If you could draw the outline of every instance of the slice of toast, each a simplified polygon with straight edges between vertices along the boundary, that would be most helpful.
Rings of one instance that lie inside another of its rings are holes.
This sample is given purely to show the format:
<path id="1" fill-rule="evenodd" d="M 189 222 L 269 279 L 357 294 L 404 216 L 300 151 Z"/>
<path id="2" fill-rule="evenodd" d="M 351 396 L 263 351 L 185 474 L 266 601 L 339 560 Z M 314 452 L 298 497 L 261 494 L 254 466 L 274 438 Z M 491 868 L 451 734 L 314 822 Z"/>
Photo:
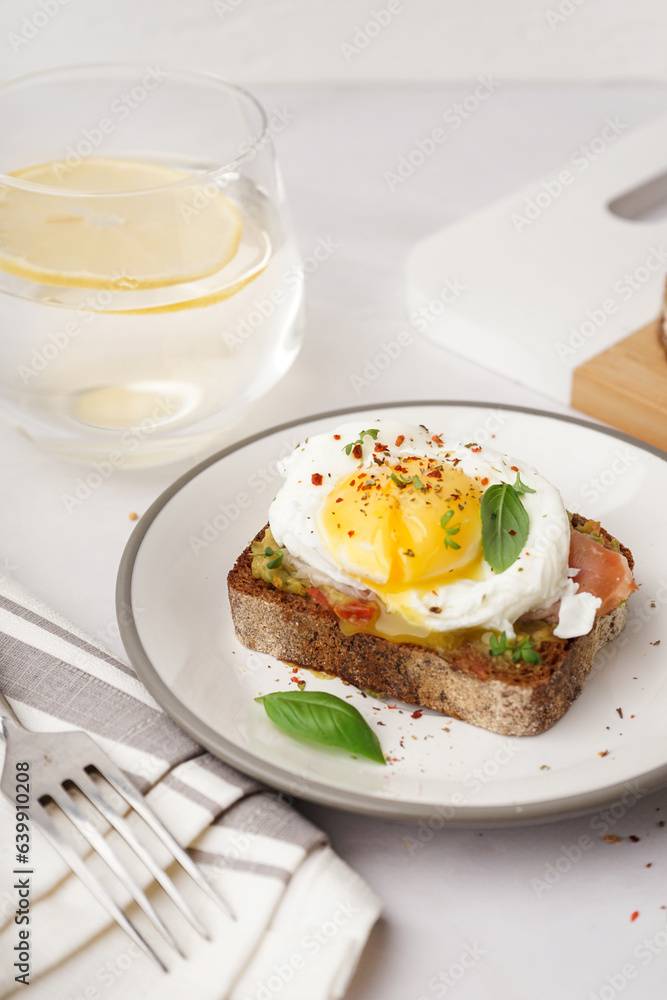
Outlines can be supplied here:
<path id="1" fill-rule="evenodd" d="M 348 636 L 341 629 L 336 614 L 307 597 L 286 593 L 251 575 L 252 554 L 249 544 L 228 575 L 229 600 L 237 637 L 244 646 L 299 666 L 331 674 L 378 695 L 432 709 L 503 735 L 519 736 L 540 734 L 559 720 L 580 693 L 597 651 L 621 632 L 627 620 L 627 601 L 597 619 L 590 633 L 575 639 L 551 639 L 534 647 L 542 659 L 539 666 L 513 661 L 507 656 L 492 656 L 470 642 L 444 652 L 408 642 L 394 642 L 362 631 Z M 633 561 L 630 551 L 620 546 L 632 569 Z M 256 537 L 262 540 L 264 528 Z"/>

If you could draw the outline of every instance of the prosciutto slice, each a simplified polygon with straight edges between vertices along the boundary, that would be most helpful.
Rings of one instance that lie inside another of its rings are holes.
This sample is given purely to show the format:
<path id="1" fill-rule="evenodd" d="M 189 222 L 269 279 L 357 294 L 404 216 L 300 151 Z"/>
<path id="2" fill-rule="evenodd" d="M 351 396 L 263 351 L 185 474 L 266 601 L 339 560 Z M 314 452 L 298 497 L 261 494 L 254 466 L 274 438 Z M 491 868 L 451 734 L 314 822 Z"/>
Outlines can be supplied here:
<path id="1" fill-rule="evenodd" d="M 586 592 L 600 598 L 601 604 L 596 611 L 596 617 L 606 614 L 638 588 L 635 582 L 627 559 L 621 552 L 617 552 L 596 541 L 589 535 L 571 527 L 569 568 L 579 570 L 572 578 L 578 585 L 578 592 Z M 551 605 L 534 610 L 521 617 L 523 622 L 539 620 L 555 623 L 559 617 L 561 603 L 559 599 Z"/>
<path id="2" fill-rule="evenodd" d="M 596 616 L 605 615 L 638 588 L 634 581 L 627 558 L 621 553 L 608 548 L 581 531 L 571 528 L 569 567 L 579 569 L 573 580 L 579 585 L 579 591 L 588 592 L 601 599 L 602 603 L 596 612 Z"/>

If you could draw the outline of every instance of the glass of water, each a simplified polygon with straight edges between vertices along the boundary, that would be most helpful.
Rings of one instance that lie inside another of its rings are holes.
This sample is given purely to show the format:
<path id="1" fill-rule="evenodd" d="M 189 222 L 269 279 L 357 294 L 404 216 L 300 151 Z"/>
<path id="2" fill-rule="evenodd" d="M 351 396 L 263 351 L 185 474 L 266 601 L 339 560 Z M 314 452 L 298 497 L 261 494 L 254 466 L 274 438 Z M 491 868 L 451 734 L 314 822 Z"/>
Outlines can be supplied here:
<path id="1" fill-rule="evenodd" d="M 303 274 L 273 150 L 273 134 L 261 107 L 250 94 L 212 75 L 152 66 L 97 66 L 66 67 L 24 77 L 0 87 L 0 264 L 0 400 L 14 425 L 42 448 L 75 460 L 128 466 L 166 463 L 211 446 L 239 416 L 286 372 L 298 352 L 302 335 Z"/>

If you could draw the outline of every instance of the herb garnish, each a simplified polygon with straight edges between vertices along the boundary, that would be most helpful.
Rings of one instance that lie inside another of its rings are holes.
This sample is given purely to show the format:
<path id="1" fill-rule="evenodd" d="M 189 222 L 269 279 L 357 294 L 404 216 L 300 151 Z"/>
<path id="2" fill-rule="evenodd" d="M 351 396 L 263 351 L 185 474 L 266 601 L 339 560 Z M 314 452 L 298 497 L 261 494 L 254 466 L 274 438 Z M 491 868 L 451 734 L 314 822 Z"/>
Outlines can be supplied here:
<path id="1" fill-rule="evenodd" d="M 273 723 L 290 735 L 341 748 L 352 754 L 362 755 L 378 763 L 386 764 L 377 736 L 356 708 L 339 698 L 326 692 L 292 691 L 274 692 L 254 699 L 263 704 L 267 714 Z"/>
<path id="2" fill-rule="evenodd" d="M 530 664 L 537 665 L 541 664 L 541 658 L 534 648 L 534 644 L 527 635 L 521 641 L 515 640 L 508 640 L 504 630 L 499 638 L 492 634 L 489 641 L 490 651 L 490 655 L 494 656 L 512 652 L 512 661 L 517 663 L 521 659 Z"/>
<path id="3" fill-rule="evenodd" d="M 284 556 L 284 550 L 275 550 L 268 546 L 264 551 L 259 554 L 266 558 L 270 559 L 271 561 L 267 563 L 267 569 L 278 569 L 282 564 Z"/>
<path id="4" fill-rule="evenodd" d="M 517 483 L 513 486 L 507 483 L 493 485 L 484 492 L 481 503 L 482 535 L 482 543 L 485 560 L 495 572 L 503 572 L 517 560 L 527 540 L 529 531 L 529 516 L 520 498 L 525 493 L 534 491 L 524 485 L 517 474 Z"/>
<path id="5" fill-rule="evenodd" d="M 379 432 L 379 429 L 370 429 L 361 431 L 358 439 L 345 445 L 342 450 L 349 456 L 356 447 L 361 448 L 363 444 L 363 439 L 365 436 L 369 436 L 375 441 Z"/>
<path id="6" fill-rule="evenodd" d="M 412 484 L 416 490 L 420 490 L 424 489 L 424 485 L 417 475 L 409 478 L 401 476 L 396 476 L 396 474 L 392 472 L 390 479 L 399 486 L 407 486 Z"/>
<path id="7" fill-rule="evenodd" d="M 440 519 L 440 525 L 445 531 L 444 543 L 445 547 L 457 550 L 461 547 L 451 536 L 458 534 L 461 525 L 450 527 L 449 524 L 455 512 L 452 510 L 448 510 Z"/>
<path id="8" fill-rule="evenodd" d="M 535 494 L 537 491 L 529 487 L 522 482 L 520 478 L 520 475 L 517 471 L 517 476 L 516 481 L 513 485 L 513 489 L 518 496 L 521 496 L 527 494 Z"/>

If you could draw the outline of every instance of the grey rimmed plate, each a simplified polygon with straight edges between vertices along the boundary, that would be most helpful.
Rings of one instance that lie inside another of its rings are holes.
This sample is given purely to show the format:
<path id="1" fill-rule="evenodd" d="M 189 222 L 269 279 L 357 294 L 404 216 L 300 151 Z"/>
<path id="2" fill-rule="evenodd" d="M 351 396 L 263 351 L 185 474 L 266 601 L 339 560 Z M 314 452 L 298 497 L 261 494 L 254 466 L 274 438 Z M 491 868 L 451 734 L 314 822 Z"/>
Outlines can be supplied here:
<path id="1" fill-rule="evenodd" d="M 279 426 L 224 450 L 188 472 L 161 495 L 139 521 L 123 555 L 117 582 L 118 618 L 123 641 L 139 677 L 168 714 L 207 749 L 231 765 L 293 795 L 345 809 L 395 819 L 426 819 L 437 825 L 497 825 L 540 821 L 592 811 L 616 801 L 626 803 L 667 783 L 667 627 L 667 537 L 664 527 L 667 455 L 622 434 L 578 419 L 504 405 L 432 401 L 389 404 L 330 412 Z M 275 465 L 298 441 L 357 417 L 367 427 L 379 416 L 402 418 L 464 441 L 483 441 L 537 468 L 560 489 L 567 507 L 596 519 L 633 550 L 640 591 L 631 597 L 629 622 L 622 636 L 599 654 L 581 696 L 553 729 L 536 737 L 506 738 L 427 710 L 413 719 L 414 706 L 373 699 L 336 679 L 323 679 L 303 671 L 308 687 L 349 698 L 377 732 L 389 761 L 386 766 L 291 740 L 272 725 L 255 696 L 293 687 L 291 667 L 243 648 L 235 638 L 226 592 L 226 575 L 242 549 L 267 520 L 268 507 L 281 482 Z"/>

